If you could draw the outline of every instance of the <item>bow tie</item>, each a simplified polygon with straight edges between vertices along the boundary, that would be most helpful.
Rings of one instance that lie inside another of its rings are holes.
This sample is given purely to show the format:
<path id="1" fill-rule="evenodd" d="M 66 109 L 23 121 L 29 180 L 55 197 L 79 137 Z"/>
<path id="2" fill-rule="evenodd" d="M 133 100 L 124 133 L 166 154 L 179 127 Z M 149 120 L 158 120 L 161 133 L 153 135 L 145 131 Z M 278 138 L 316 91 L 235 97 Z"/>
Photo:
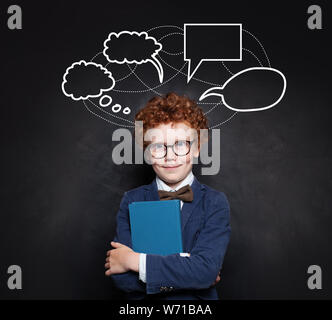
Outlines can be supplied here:
<path id="1" fill-rule="evenodd" d="M 170 191 L 158 190 L 158 192 L 160 200 L 166 200 L 179 199 L 186 202 L 192 202 L 193 198 L 193 193 L 191 188 L 189 184 L 185 186 L 176 191 Z"/>

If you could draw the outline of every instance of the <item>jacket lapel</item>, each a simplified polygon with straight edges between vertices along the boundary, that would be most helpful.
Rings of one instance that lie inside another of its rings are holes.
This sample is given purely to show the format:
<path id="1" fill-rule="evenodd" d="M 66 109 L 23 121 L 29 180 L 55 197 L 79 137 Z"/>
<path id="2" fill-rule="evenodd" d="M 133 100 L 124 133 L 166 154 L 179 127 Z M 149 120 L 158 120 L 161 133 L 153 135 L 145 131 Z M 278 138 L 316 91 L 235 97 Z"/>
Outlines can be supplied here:
<path id="1" fill-rule="evenodd" d="M 182 229 L 182 233 L 183 231 L 189 218 L 193 212 L 195 207 L 199 203 L 201 199 L 203 194 L 202 190 L 202 186 L 198 180 L 194 176 L 194 180 L 191 186 L 194 195 L 193 196 L 193 201 L 191 202 L 184 202 L 183 205 L 181 215 Z"/>
<path id="2" fill-rule="evenodd" d="M 181 219 L 182 233 L 188 220 L 197 204 L 199 203 L 203 194 L 202 189 L 203 189 L 203 185 L 198 181 L 196 177 L 194 177 L 194 180 L 191 186 L 194 195 L 193 197 L 193 201 L 191 202 L 184 202 L 182 207 L 181 214 Z M 160 200 L 157 187 L 156 180 L 154 179 L 151 184 L 145 186 L 145 200 L 148 201 L 156 201 Z"/>
<path id="3" fill-rule="evenodd" d="M 157 187 L 156 179 L 153 179 L 152 183 L 148 185 L 145 186 L 145 200 L 148 201 L 156 201 L 160 200 Z"/>

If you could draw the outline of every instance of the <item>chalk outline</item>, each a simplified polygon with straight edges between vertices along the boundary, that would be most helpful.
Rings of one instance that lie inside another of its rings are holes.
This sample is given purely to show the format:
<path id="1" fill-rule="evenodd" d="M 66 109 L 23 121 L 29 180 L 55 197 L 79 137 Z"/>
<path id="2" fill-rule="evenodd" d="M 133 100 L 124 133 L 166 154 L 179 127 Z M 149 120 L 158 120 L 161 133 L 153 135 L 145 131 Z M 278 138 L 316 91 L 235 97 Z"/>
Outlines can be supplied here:
<path id="1" fill-rule="evenodd" d="M 122 107 L 120 104 L 117 103 L 113 105 L 112 108 L 112 112 L 117 113 L 121 111 Z M 116 110 L 115 112 L 115 108 L 117 108 Z"/>
<path id="2" fill-rule="evenodd" d="M 266 67 L 253 67 L 242 70 L 231 77 L 220 87 L 213 87 L 207 90 L 200 96 L 199 101 L 203 100 L 204 99 L 209 96 L 220 96 L 222 100 L 222 103 L 228 108 L 234 111 L 241 112 L 246 112 L 261 111 L 269 109 L 273 107 L 280 102 L 284 95 L 286 90 L 287 85 L 287 81 L 286 78 L 282 72 L 274 68 Z M 245 109 L 240 109 L 234 108 L 230 106 L 226 103 L 224 99 L 224 95 L 219 93 L 210 93 L 211 91 L 216 90 L 224 90 L 228 83 L 235 78 L 241 74 L 252 70 L 269 70 L 278 73 L 282 78 L 284 83 L 283 90 L 280 96 L 277 101 L 270 105 L 266 107 L 259 108 Z"/>
<path id="3" fill-rule="evenodd" d="M 242 61 L 242 23 L 185 23 L 184 26 L 184 61 L 188 61 L 188 65 L 187 82 L 188 83 L 196 72 L 199 67 L 203 61 Z M 186 27 L 189 26 L 239 26 L 240 38 L 240 58 L 238 59 L 200 59 L 200 61 L 190 76 L 189 73 L 191 70 L 191 60 L 193 59 L 187 59 L 186 56 Z"/>
<path id="4" fill-rule="evenodd" d="M 93 114 L 99 117 L 107 122 L 120 126 L 129 127 L 134 127 L 134 126 L 119 124 L 115 122 L 113 122 L 101 116 L 96 114 L 90 110 L 88 106 L 85 103 L 86 100 L 83 100 L 82 101 L 87 110 Z M 271 70 L 271 67 L 269 59 L 265 50 L 263 46 L 257 38 L 252 34 L 248 31 L 242 28 L 242 32 L 246 32 L 254 38 L 259 44 L 264 52 L 266 58 L 268 62 L 270 68 Z M 158 26 L 145 31 L 148 32 L 155 29 L 166 27 L 173 27 L 183 31 L 183 29 L 177 26 L 170 25 L 170 26 L 167 25 L 163 26 Z M 238 112 L 234 112 L 234 113 L 231 117 L 226 120 L 211 127 L 210 126 L 211 129 L 219 126 L 222 125 L 232 119 Z M 185 65 L 185 63 L 181 68 L 180 70 L 177 69 L 170 65 L 169 66 L 173 69 L 178 71 L 182 74 L 186 76 L 188 74 L 186 74 L 181 71 Z M 106 112 L 105 110 L 94 104 L 91 100 L 87 99 L 87 101 L 88 101 L 93 104 L 101 110 L 101 111 Z M 215 104 L 215 102 L 201 102 L 201 104 Z M 218 84 L 209 83 L 211 85 L 216 85 L 218 88 L 222 85 Z M 193 77 L 195 79 L 205 83 L 208 83 L 207 81 L 204 81 L 200 79 L 197 79 Z M 90 60 L 92 63 L 92 61 L 97 55 L 102 53 L 101 51 Z M 133 123 L 133 122 L 123 118 L 120 119 L 123 120 Z M 158 53 L 159 58 L 165 63 L 165 62 Z M 120 118 L 112 114 L 109 114 L 112 116 L 118 118 Z M 132 74 L 132 72 L 125 77 L 126 78 Z M 173 76 L 168 80 L 170 80 L 175 77 Z M 147 90 L 143 90 L 142 92 L 149 91 Z M 135 64 L 134 71 L 137 66 Z M 221 103 L 219 102 L 216 104 L 218 105 Z M 165 52 L 162 49 L 161 52 Z M 176 75 L 179 74 L 178 72 Z M 121 79 L 118 80 L 122 80 L 122 77 Z M 117 80 L 114 81 L 117 82 Z M 105 67 L 107 66 L 106 64 Z"/>
<path id="5" fill-rule="evenodd" d="M 64 75 L 63 76 L 63 81 L 61 86 L 63 92 L 66 96 L 71 98 L 76 101 L 82 100 L 86 100 L 90 98 L 94 98 L 102 96 L 104 92 L 109 91 L 113 89 L 115 85 L 115 80 L 113 77 L 111 72 L 100 64 L 99 64 L 92 62 L 88 62 L 84 60 L 80 60 L 80 61 L 72 63 L 72 65 L 66 69 L 66 71 Z M 69 94 L 65 91 L 64 87 L 67 82 L 68 82 L 66 78 L 69 73 L 69 70 L 74 68 L 75 65 L 80 65 L 83 63 L 85 67 L 88 65 L 93 65 L 104 71 L 105 74 L 108 74 L 108 78 L 112 79 L 113 83 L 111 87 L 106 89 L 98 89 L 100 90 L 99 94 L 95 95 L 80 96 L 79 98 L 75 98 L 73 94 Z"/>
<path id="6" fill-rule="evenodd" d="M 126 114 L 127 115 L 131 113 L 131 109 L 129 107 L 125 107 L 123 110 L 123 114 Z M 128 110 L 130 111 L 125 111 Z"/>
<path id="7" fill-rule="evenodd" d="M 156 57 L 156 56 L 161 49 L 162 51 L 162 44 L 157 41 L 156 38 L 149 36 L 147 32 L 127 31 L 126 30 L 118 33 L 114 32 L 109 33 L 108 38 L 104 41 L 103 45 L 104 47 L 103 54 L 107 60 L 111 63 L 121 64 L 128 63 L 130 64 L 135 63 L 139 65 L 145 63 L 149 62 L 152 63 L 157 70 L 160 83 L 164 82 L 163 81 L 164 71 L 163 73 L 163 68 L 160 62 Z M 155 45 L 160 47 L 151 55 L 152 59 L 148 58 L 149 59 L 144 59 L 139 61 L 135 60 L 129 60 L 126 58 L 120 61 L 118 60 L 113 60 L 109 59 L 109 57 L 106 53 L 106 52 L 109 48 L 106 43 L 111 40 L 111 36 L 116 36 L 114 37 L 118 38 L 123 34 L 136 35 L 140 37 L 143 35 L 145 36 L 145 40 L 153 40 Z"/>
<path id="8" fill-rule="evenodd" d="M 107 95 L 102 95 L 99 100 L 99 105 L 102 107 L 107 107 L 111 104 L 112 104 L 113 99 L 112 98 L 111 96 Z M 101 102 L 106 98 L 107 98 L 110 100 L 106 103 Z"/>

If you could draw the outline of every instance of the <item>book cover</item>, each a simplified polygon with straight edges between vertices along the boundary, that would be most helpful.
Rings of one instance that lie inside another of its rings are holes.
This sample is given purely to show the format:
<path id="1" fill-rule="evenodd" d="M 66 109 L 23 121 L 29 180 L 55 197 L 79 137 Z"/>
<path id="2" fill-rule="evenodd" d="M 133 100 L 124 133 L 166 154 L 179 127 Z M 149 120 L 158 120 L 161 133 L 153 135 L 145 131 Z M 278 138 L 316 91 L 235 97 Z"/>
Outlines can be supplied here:
<path id="1" fill-rule="evenodd" d="M 132 202 L 129 206 L 130 222 L 131 229 L 132 247 L 135 252 L 150 254 L 168 255 L 182 252 L 182 241 L 180 200 L 176 199 L 175 200 L 151 201 Z"/>

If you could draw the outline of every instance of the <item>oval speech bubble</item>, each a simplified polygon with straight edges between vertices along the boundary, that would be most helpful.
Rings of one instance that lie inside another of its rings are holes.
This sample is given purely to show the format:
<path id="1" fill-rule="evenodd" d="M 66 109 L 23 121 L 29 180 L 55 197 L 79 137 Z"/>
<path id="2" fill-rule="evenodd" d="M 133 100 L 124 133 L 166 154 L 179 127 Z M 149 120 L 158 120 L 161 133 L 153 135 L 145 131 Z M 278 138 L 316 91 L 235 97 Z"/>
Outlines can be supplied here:
<path id="1" fill-rule="evenodd" d="M 234 111 L 241 112 L 247 112 L 267 110 L 273 107 L 279 103 L 285 94 L 287 83 L 286 79 L 283 73 L 276 69 L 265 67 L 254 67 L 245 69 L 235 74 L 224 83 L 222 87 L 214 87 L 207 90 L 200 96 L 199 101 L 201 101 L 210 96 L 220 96 L 223 104 L 228 108 Z M 278 97 L 269 97 L 264 100 L 270 100 L 267 105 L 256 107 L 246 105 L 246 101 L 251 99 L 254 94 L 252 90 L 243 90 L 250 85 L 256 86 L 255 88 L 263 85 L 267 88 L 275 87 L 276 80 L 279 90 Z M 239 95 L 241 99 L 245 101 L 245 106 L 238 107 L 232 106 L 226 101 L 231 99 L 227 97 L 231 88 L 233 93 Z M 248 95 L 246 98 L 243 94 Z"/>

